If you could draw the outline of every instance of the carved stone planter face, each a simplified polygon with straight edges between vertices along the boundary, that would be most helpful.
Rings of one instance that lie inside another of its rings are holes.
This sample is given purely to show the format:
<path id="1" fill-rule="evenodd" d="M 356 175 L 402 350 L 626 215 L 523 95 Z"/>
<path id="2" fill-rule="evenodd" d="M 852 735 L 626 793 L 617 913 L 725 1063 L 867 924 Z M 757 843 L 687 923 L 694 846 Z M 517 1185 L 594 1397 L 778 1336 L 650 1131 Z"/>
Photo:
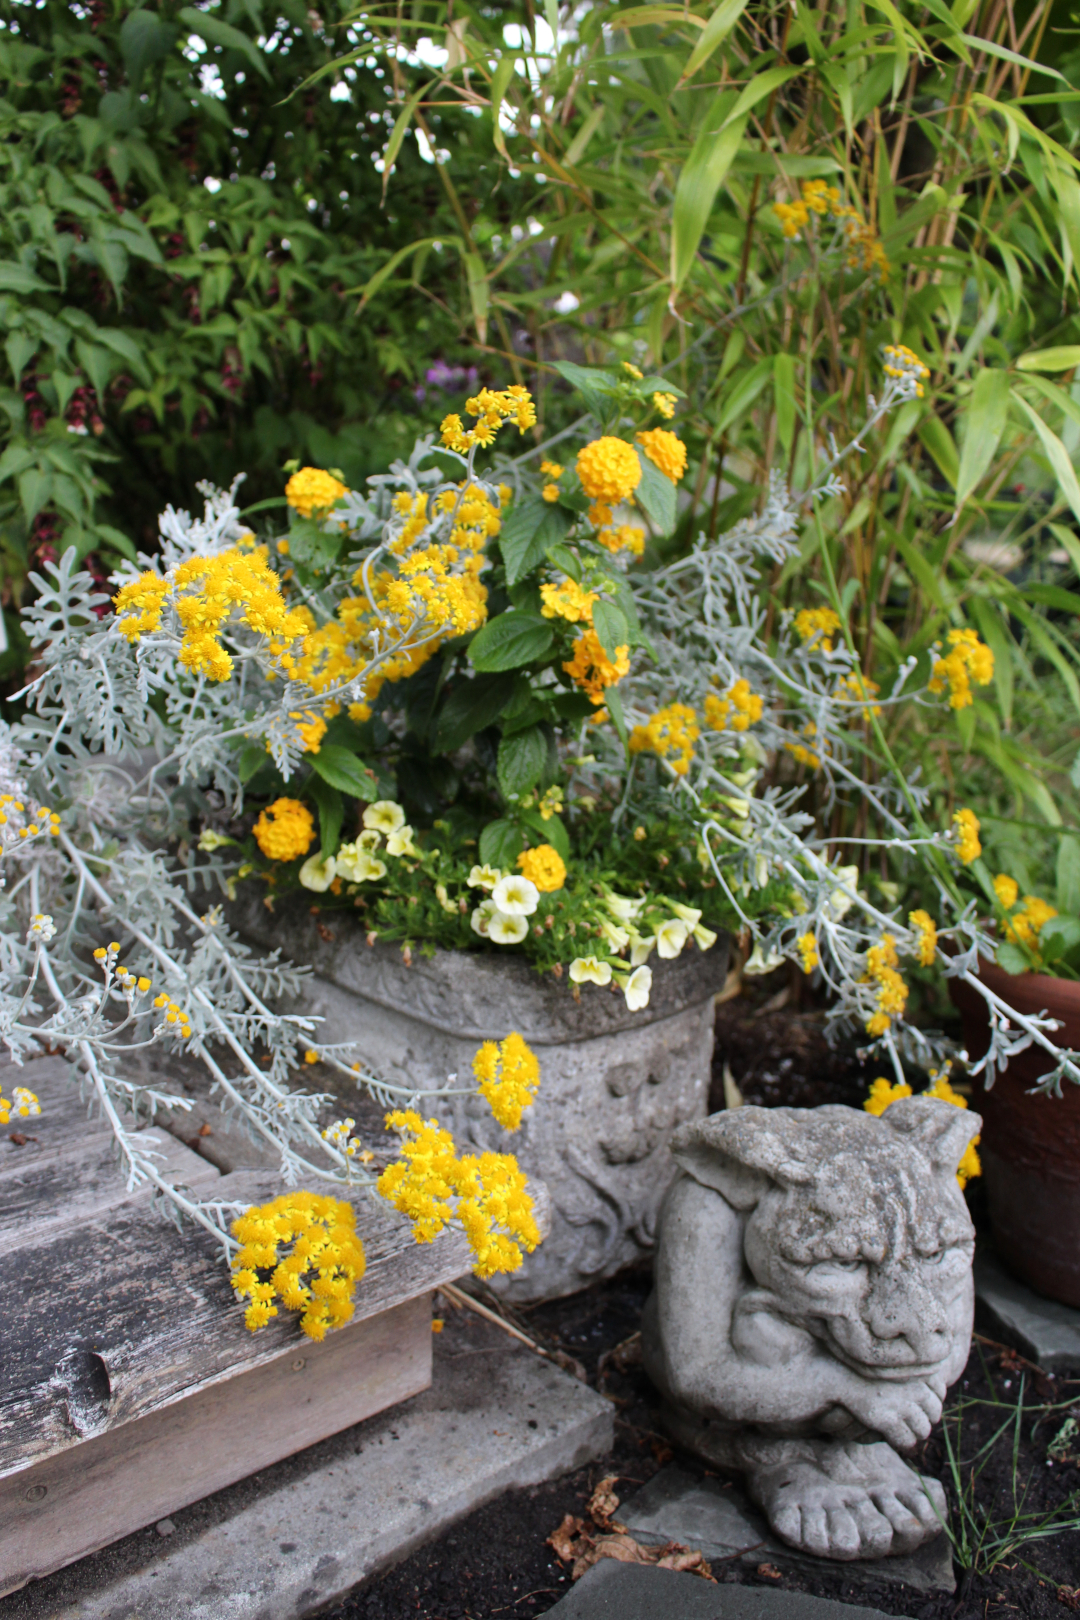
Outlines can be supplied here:
<path id="1" fill-rule="evenodd" d="M 282 947 L 294 960 L 311 963 L 315 973 L 302 1008 L 325 1019 L 318 1036 L 325 1042 L 357 1040 L 369 1065 L 391 1082 L 440 1084 L 453 1072 L 467 1085 L 477 1045 L 517 1030 L 535 1051 L 541 1066 L 541 1091 L 515 1134 L 505 1133 L 481 1099 L 456 1097 L 432 1107 L 464 1150 L 512 1152 L 531 1179 L 544 1182 L 550 1201 L 551 1232 L 518 1273 L 493 1279 L 493 1287 L 519 1303 L 568 1294 L 652 1251 L 660 1204 L 674 1173 L 667 1142 L 677 1125 L 706 1115 L 713 1040 L 713 999 L 726 977 L 727 942 L 723 935 L 708 953 L 687 949 L 677 961 L 655 963 L 650 1007 L 631 1014 L 621 994 L 586 985 L 577 1003 L 564 981 L 543 980 L 522 958 L 441 950 L 406 967 L 396 945 L 366 946 L 362 931 L 346 916 L 330 916 L 321 937 L 307 910 L 279 907 L 275 916 L 247 911 L 240 924 L 250 939 Z"/>

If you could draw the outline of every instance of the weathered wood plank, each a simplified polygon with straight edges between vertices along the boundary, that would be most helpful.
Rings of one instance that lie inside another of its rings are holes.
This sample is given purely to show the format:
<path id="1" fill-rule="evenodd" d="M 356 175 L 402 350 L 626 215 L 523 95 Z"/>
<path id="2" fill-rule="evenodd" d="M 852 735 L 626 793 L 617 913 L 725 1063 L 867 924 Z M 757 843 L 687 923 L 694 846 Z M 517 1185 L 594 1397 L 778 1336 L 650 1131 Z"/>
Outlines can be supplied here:
<path id="1" fill-rule="evenodd" d="M 431 1298 L 425 1294 L 332 1334 L 319 1345 L 301 1341 L 266 1365 L 220 1383 L 0 1481 L 0 1596 L 268 1465 L 428 1388 L 431 1378 Z"/>
<path id="2" fill-rule="evenodd" d="M 147 1183 L 129 1193 L 113 1132 L 96 1132 L 41 1154 L 30 1140 L 10 1159 L 0 1160 L 0 1245 L 23 1248 L 43 1242 L 61 1228 L 77 1224 L 133 1198 L 149 1198 Z M 156 1171 L 175 1185 L 212 1197 L 212 1186 L 220 1180 L 219 1171 L 163 1129 L 149 1129 L 133 1133 L 132 1141 L 152 1158 Z"/>
<path id="3" fill-rule="evenodd" d="M 87 1139 L 94 1135 L 111 1138 L 112 1132 L 108 1124 L 96 1116 L 90 1118 L 87 1102 L 80 1097 L 78 1077 L 73 1069 L 60 1057 L 46 1057 L 26 1063 L 21 1069 L 9 1063 L 0 1065 L 0 1087 L 9 1100 L 15 1086 L 25 1086 L 38 1096 L 43 1114 L 27 1119 L 12 1117 L 7 1126 L 0 1129 L 0 1170 L 18 1162 L 29 1145 L 39 1155 L 65 1150 L 73 1140 Z M 27 1146 L 17 1146 L 11 1139 L 11 1132 L 28 1137 Z"/>
<path id="4" fill-rule="evenodd" d="M 222 1380 L 231 1379 L 306 1344 L 291 1313 L 284 1313 L 254 1335 L 246 1330 L 216 1244 L 202 1229 L 178 1232 L 143 1201 L 132 1202 L 57 1233 L 34 1248 L 0 1250 L 0 1292 L 6 1304 L 0 1325 L 0 1477 L 26 1468 L 94 1436 L 119 1428 Z M 357 1291 L 357 1320 L 369 1318 L 468 1271 L 469 1256 L 463 1235 L 447 1231 L 433 1245 L 416 1245 L 405 1222 L 356 1193 L 357 1224 L 368 1258 L 368 1271 Z M 217 1181 L 213 1198 L 249 1205 L 280 1193 L 280 1179 L 266 1172 L 236 1172 Z"/>

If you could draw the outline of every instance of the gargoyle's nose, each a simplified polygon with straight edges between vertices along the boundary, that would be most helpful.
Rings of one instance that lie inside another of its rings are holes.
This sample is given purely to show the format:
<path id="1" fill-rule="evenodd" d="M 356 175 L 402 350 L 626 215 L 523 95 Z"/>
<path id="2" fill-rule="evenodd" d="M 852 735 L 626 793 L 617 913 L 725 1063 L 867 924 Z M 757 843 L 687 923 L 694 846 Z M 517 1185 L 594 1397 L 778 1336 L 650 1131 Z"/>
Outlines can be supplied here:
<path id="1" fill-rule="evenodd" d="M 940 1356 L 942 1339 L 948 1332 L 948 1321 L 943 1304 L 925 1284 L 914 1267 L 903 1259 L 875 1270 L 865 1309 L 865 1320 L 874 1336 L 881 1339 L 906 1338 L 920 1360 L 935 1360 Z"/>

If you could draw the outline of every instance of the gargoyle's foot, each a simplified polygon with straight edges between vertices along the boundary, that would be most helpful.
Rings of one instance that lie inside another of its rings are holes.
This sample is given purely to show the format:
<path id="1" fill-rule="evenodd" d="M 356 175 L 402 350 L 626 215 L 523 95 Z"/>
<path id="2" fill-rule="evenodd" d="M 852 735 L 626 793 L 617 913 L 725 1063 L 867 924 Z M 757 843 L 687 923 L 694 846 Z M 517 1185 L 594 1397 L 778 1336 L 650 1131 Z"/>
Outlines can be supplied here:
<path id="1" fill-rule="evenodd" d="M 939 1482 L 916 1474 L 884 1441 L 865 1444 L 797 1440 L 743 1448 L 749 1494 L 764 1510 L 773 1531 L 793 1548 L 818 1556 L 847 1561 L 910 1553 L 940 1533 L 947 1513 L 944 1492 Z"/>

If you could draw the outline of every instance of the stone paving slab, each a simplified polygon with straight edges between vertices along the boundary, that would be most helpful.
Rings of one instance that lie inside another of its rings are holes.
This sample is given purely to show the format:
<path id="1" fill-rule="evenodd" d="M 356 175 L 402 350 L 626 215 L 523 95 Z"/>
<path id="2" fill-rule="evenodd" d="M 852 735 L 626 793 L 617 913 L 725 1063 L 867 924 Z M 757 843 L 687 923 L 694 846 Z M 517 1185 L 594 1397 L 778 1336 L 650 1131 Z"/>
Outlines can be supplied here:
<path id="1" fill-rule="evenodd" d="M 612 1448 L 614 1406 L 573 1377 L 515 1344 L 508 1336 L 462 1311 L 448 1318 L 445 1331 L 436 1338 L 433 1385 L 428 1391 L 191 1508 L 179 1510 L 157 1526 L 0 1600 L 0 1620 L 235 1620 L 297 1620 L 331 1604 L 375 1571 L 391 1565 L 500 1493 L 561 1476 Z"/>
<path id="2" fill-rule="evenodd" d="M 1009 1275 L 992 1252 L 979 1251 L 974 1264 L 978 1323 L 986 1332 L 1010 1345 L 1047 1372 L 1080 1370 L 1080 1311 L 1040 1296 Z"/>
<path id="3" fill-rule="evenodd" d="M 886 1620 L 879 1610 L 798 1593 L 726 1584 L 715 1585 L 695 1576 L 649 1566 L 623 1564 L 612 1560 L 604 1560 L 592 1568 L 556 1606 L 547 1612 L 548 1620 Z"/>
<path id="4" fill-rule="evenodd" d="M 662 1469 L 645 1487 L 619 1506 L 617 1517 L 635 1539 L 654 1546 L 672 1540 L 702 1551 L 708 1560 L 723 1560 L 733 1566 L 770 1562 L 780 1568 L 819 1574 L 836 1573 L 852 1584 L 868 1586 L 903 1584 L 922 1592 L 955 1590 L 951 1550 L 944 1534 L 912 1555 L 846 1562 L 822 1559 L 795 1551 L 773 1535 L 765 1521 L 737 1485 L 712 1477 L 700 1479 L 673 1464 Z"/>

